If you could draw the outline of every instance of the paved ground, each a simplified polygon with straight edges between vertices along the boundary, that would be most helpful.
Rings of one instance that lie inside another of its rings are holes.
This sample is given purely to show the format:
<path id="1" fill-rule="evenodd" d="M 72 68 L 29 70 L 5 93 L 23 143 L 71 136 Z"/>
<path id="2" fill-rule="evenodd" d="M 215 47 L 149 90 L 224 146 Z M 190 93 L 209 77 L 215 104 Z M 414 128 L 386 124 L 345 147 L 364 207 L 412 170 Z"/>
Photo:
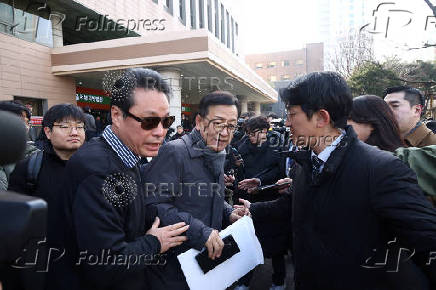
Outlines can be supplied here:
<path id="1" fill-rule="evenodd" d="M 261 265 L 256 268 L 250 286 L 250 290 L 267 290 L 270 288 L 271 284 L 272 267 L 270 259 L 266 259 L 264 265 Z M 287 256 L 286 261 L 286 267 L 287 275 L 285 284 L 286 286 L 286 290 L 294 290 L 293 279 L 293 266 L 290 260 L 290 256 Z M 233 289 L 234 287 L 228 288 Z"/>

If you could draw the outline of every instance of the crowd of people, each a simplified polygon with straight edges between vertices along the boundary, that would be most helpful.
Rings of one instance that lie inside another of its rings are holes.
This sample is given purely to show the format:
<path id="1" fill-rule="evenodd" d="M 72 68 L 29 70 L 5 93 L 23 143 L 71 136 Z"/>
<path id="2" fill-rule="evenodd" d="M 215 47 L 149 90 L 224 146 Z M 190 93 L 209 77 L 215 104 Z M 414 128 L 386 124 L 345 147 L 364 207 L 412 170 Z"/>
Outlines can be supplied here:
<path id="1" fill-rule="evenodd" d="M 334 72 L 316 72 L 297 78 L 279 93 L 286 106 L 287 118 L 283 127 L 273 125 L 277 115 L 257 116 L 252 112 L 240 112 L 239 100 L 229 92 L 214 91 L 201 98 L 193 127 L 185 115 L 174 136 L 169 133 L 176 117 L 169 115 L 170 87 L 156 71 L 138 68 L 129 70 L 115 82 L 111 97 L 110 124 L 100 129 L 88 109 L 83 110 L 72 103 L 52 106 L 44 115 L 38 146 L 29 141 L 23 160 L 0 168 L 0 189 L 43 198 L 48 204 L 46 247 L 63 251 L 62 257 L 55 258 L 48 256 L 46 273 L 38 273 L 32 282 L 37 289 L 189 289 L 176 256 L 189 249 L 206 250 L 210 259 L 220 258 L 224 244 L 218 232 L 247 215 L 251 217 L 265 257 L 272 259 L 273 272 L 271 289 L 285 289 L 286 266 L 285 256 L 290 254 L 295 268 L 294 281 L 296 290 L 337 289 L 436 289 L 436 134 L 424 123 L 425 99 L 419 90 L 405 86 L 386 89 L 384 96 L 360 96 L 353 99 L 346 81 Z M 0 279 L 4 289 L 23 289 L 22 270 L 9 266 L 1 267 Z M 28 125 L 31 113 L 22 104 L 12 101 L 2 101 L 0 110 L 13 112 Z M 234 289 L 248 289 L 253 276 L 253 270 L 235 282 Z M 413 253 L 407 257 L 401 254 L 404 248 Z M 92 257 L 103 257 L 96 263 Z"/>

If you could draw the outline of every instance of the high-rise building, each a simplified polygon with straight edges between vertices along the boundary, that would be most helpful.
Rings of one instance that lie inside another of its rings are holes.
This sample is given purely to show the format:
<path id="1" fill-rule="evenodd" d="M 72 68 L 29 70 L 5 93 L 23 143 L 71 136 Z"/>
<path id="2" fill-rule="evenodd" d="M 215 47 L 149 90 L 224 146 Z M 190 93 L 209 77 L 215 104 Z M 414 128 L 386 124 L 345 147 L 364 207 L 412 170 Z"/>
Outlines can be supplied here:
<path id="1" fill-rule="evenodd" d="M 325 48 L 325 64 L 326 68 L 329 68 L 330 58 L 336 49 L 337 41 L 352 31 L 358 31 L 363 26 L 369 22 L 373 0 L 315 0 L 317 12 L 317 22 L 319 29 L 319 37 L 320 41 L 324 42 Z"/>

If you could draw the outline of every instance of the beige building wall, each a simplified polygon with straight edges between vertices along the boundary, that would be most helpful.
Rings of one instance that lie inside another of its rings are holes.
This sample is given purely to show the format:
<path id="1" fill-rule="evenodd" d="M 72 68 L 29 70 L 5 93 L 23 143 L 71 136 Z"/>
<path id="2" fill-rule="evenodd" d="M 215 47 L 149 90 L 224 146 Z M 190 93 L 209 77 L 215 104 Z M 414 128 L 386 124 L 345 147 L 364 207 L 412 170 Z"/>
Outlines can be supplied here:
<path id="1" fill-rule="evenodd" d="M 156 33 L 162 33 L 162 31 L 145 30 L 142 24 L 144 22 L 139 22 L 140 19 L 165 19 L 164 25 L 165 27 L 165 31 L 173 31 L 190 30 L 186 27 L 190 27 L 190 18 L 187 16 L 186 26 L 182 24 L 178 17 L 179 17 L 179 0 L 173 0 L 173 14 L 168 13 L 164 6 L 165 0 L 159 0 L 157 4 L 151 0 L 108 0 L 104 1 L 98 0 L 75 0 L 75 2 L 79 3 L 92 10 L 102 15 L 108 15 L 108 18 L 115 21 L 122 19 L 126 21 L 132 19 L 136 21 L 136 23 L 141 23 L 139 30 L 135 29 L 136 32 L 143 36 L 150 35 Z M 189 5 L 190 1 L 186 1 L 186 15 L 189 16 Z"/>
<path id="2" fill-rule="evenodd" d="M 44 46 L 39 44 L 22 40 L 15 37 L 0 33 L 0 100 L 12 100 L 14 96 L 44 99 L 48 99 L 48 107 L 60 103 L 75 103 L 75 83 L 72 77 L 64 77 L 54 76 L 51 72 L 51 61 L 50 48 Z"/>
<path id="3" fill-rule="evenodd" d="M 265 80 L 271 82 L 286 80 L 291 80 L 299 76 L 315 71 L 323 71 L 324 64 L 323 45 L 322 43 L 315 43 L 313 44 L 307 44 L 306 48 L 297 50 L 260 54 L 247 55 L 245 58 L 247 64 L 259 75 Z"/>

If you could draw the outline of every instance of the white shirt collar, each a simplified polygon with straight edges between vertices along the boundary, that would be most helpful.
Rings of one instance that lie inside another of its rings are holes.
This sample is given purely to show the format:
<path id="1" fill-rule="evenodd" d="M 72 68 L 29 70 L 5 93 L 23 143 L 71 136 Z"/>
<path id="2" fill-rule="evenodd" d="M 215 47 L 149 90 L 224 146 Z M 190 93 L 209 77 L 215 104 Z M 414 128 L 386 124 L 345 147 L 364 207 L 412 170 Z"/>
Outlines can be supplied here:
<path id="1" fill-rule="evenodd" d="M 321 152 L 317 155 L 312 151 L 311 152 L 311 156 L 316 156 L 325 163 L 326 163 L 331 154 L 336 148 L 344 136 L 345 135 L 345 131 L 341 129 L 341 135 L 340 135 L 329 145 Z"/>

